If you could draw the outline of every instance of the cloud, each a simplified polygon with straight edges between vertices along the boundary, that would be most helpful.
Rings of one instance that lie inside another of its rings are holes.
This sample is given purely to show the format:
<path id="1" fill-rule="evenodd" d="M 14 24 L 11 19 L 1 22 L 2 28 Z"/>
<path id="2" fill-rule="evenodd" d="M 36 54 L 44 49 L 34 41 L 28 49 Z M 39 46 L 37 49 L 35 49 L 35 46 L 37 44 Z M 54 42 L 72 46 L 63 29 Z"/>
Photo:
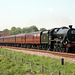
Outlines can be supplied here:
<path id="1" fill-rule="evenodd" d="M 46 10 L 50 11 L 54 11 L 54 8 L 49 8 Z"/>

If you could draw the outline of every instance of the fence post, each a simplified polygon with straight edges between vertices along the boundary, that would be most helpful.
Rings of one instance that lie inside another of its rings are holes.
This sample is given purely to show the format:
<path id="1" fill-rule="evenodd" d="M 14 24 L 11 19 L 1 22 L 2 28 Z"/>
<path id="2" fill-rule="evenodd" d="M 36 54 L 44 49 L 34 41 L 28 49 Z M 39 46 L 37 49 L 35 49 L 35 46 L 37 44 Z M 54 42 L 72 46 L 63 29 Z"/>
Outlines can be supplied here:
<path id="1" fill-rule="evenodd" d="M 15 55 L 15 59 L 16 61 L 16 57 Z"/>
<path id="2" fill-rule="evenodd" d="M 44 73 L 44 65 L 42 63 L 42 73 Z"/>
<path id="3" fill-rule="evenodd" d="M 23 63 L 23 59 L 22 57 L 22 61 Z"/>
<path id="4" fill-rule="evenodd" d="M 54 72 L 51 74 L 54 75 Z"/>
<path id="5" fill-rule="evenodd" d="M 6 58 L 7 56 L 7 51 L 6 53 Z"/>
<path id="6" fill-rule="evenodd" d="M 11 55 L 10 53 L 10 57 L 11 59 Z"/>
<path id="7" fill-rule="evenodd" d="M 61 58 L 61 65 L 64 65 L 64 58 Z"/>
<path id="8" fill-rule="evenodd" d="M 31 61 L 31 68 L 33 64 L 33 61 Z"/>
<path id="9" fill-rule="evenodd" d="M 4 56 L 4 51 L 3 54 Z"/>
<path id="10" fill-rule="evenodd" d="M 59 69 L 59 75 L 61 75 L 61 71 Z"/>

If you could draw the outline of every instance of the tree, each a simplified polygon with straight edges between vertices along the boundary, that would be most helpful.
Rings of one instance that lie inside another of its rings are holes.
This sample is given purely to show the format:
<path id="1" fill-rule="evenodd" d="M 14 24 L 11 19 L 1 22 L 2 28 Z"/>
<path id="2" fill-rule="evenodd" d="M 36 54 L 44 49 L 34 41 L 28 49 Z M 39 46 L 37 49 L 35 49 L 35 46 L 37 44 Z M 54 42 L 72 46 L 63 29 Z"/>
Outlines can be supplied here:
<path id="1" fill-rule="evenodd" d="M 41 31 L 47 30 L 44 28 L 40 28 L 40 32 Z"/>
<path id="2" fill-rule="evenodd" d="M 9 31 L 7 28 L 2 31 Z"/>
<path id="3" fill-rule="evenodd" d="M 19 27 L 15 29 L 15 34 L 20 34 L 22 32 L 20 27 Z"/>
<path id="4" fill-rule="evenodd" d="M 9 33 L 11 35 L 15 35 L 15 33 L 16 27 L 12 27 Z"/>
<path id="5" fill-rule="evenodd" d="M 27 27 L 22 29 L 22 33 L 25 33 L 34 32 L 38 31 L 38 28 L 35 26 L 29 26 L 31 27 Z"/>
<path id="6" fill-rule="evenodd" d="M 17 27 L 12 27 L 9 33 L 11 35 L 19 34 L 22 33 L 26 33 L 39 31 L 37 27 L 35 26 L 29 26 L 31 27 L 27 27 L 22 29 L 20 27 L 16 28 Z"/>
<path id="7" fill-rule="evenodd" d="M 36 26 L 31 26 L 29 27 L 31 31 L 31 32 L 35 32 L 39 30 L 38 29 Z"/>
<path id="8" fill-rule="evenodd" d="M 15 30 L 16 28 L 17 27 L 12 27 L 11 30 Z"/>
<path id="9" fill-rule="evenodd" d="M 27 33 L 28 29 L 29 28 L 23 28 L 22 31 L 22 33 Z"/>

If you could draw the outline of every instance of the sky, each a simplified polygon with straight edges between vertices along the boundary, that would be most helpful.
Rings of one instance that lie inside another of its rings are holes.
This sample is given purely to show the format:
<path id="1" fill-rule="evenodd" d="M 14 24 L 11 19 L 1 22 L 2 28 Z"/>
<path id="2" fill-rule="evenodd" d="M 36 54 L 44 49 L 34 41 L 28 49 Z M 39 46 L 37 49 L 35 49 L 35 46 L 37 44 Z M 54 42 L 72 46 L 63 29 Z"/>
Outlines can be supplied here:
<path id="1" fill-rule="evenodd" d="M 6 29 L 11 29 L 14 25 L 14 27 L 18 27 L 22 28 L 32 26 L 32 25 L 36 26 L 40 29 L 41 28 L 52 29 L 50 28 L 60 27 L 64 26 L 73 25 L 74 29 L 75 27 L 75 0 L 0 0 L 0 31 L 3 31 L 1 30 L 8 28 Z"/>

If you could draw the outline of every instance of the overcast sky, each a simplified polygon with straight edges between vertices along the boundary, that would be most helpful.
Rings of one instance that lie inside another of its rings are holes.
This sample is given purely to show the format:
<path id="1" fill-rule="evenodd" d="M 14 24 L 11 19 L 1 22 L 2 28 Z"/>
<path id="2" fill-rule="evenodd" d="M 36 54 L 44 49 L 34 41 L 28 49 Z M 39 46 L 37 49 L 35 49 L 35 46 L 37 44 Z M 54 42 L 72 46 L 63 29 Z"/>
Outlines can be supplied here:
<path id="1" fill-rule="evenodd" d="M 43 27 L 47 29 L 51 29 L 52 28 L 64 26 L 73 25 L 74 28 L 75 26 L 75 0 L 0 0 L 0 31 L 6 28 L 8 29 L 12 29 L 10 28 L 14 26 L 17 27 L 22 27 L 20 28 L 28 27 L 34 25 L 38 27 L 38 28 L 42 28 Z"/>

